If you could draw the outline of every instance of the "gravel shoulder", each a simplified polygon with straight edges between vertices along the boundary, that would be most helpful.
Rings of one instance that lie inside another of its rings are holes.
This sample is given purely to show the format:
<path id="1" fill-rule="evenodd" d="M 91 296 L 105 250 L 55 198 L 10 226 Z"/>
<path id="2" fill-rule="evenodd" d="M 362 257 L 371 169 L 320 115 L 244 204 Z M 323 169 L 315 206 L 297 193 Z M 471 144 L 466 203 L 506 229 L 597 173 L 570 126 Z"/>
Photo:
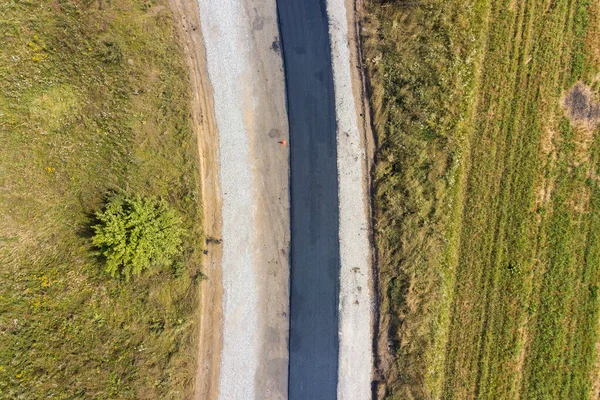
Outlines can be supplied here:
<path id="1" fill-rule="evenodd" d="M 222 270 L 223 298 L 222 346 L 218 395 L 218 399 L 287 399 L 289 277 L 289 187 L 288 149 L 277 142 L 288 139 L 288 134 L 282 63 L 278 48 L 277 14 L 274 1 L 245 0 L 241 1 L 227 0 L 221 1 L 199 0 L 201 29 L 206 49 L 207 68 L 214 95 L 214 109 L 219 137 L 220 188 L 222 192 Z"/>
<path id="2" fill-rule="evenodd" d="M 362 400 L 371 398 L 373 355 L 373 313 L 374 308 L 372 260 L 369 218 L 369 171 L 372 142 L 366 118 L 363 86 L 359 68 L 358 45 L 355 20 L 355 3 L 351 0 L 327 0 L 327 10 L 329 18 L 337 124 L 337 151 L 340 225 L 339 230 L 341 267 L 340 272 L 338 400 Z"/>

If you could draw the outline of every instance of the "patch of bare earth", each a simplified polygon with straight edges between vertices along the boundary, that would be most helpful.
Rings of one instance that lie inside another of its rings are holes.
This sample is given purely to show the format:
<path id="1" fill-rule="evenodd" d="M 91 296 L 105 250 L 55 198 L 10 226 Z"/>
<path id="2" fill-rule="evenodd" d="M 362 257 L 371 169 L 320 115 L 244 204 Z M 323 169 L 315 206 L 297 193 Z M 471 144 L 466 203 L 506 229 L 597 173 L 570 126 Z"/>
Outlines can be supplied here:
<path id="1" fill-rule="evenodd" d="M 590 87 L 581 82 L 577 82 L 565 95 L 562 102 L 565 113 L 575 127 L 589 135 L 591 135 L 600 122 L 600 103 L 597 94 L 593 93 Z M 581 138 L 587 141 L 591 141 L 591 138 Z"/>

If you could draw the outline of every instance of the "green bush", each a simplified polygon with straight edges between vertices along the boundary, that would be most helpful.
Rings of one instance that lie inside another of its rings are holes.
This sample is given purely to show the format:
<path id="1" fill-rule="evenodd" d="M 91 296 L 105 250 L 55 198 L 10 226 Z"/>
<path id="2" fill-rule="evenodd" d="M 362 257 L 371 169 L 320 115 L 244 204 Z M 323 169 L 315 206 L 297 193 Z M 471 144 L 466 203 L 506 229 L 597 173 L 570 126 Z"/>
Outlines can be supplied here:
<path id="1" fill-rule="evenodd" d="M 106 271 L 114 277 L 124 278 L 128 280 L 133 276 L 138 275 L 144 270 L 151 267 L 164 267 L 172 264 L 174 256 L 179 253 L 183 234 L 182 221 L 175 211 L 163 199 L 135 197 L 123 195 L 117 195 L 110 199 L 104 211 L 96 213 L 99 223 L 92 227 L 95 233 L 92 240 L 95 246 L 99 248 L 101 254 L 106 260 Z"/>

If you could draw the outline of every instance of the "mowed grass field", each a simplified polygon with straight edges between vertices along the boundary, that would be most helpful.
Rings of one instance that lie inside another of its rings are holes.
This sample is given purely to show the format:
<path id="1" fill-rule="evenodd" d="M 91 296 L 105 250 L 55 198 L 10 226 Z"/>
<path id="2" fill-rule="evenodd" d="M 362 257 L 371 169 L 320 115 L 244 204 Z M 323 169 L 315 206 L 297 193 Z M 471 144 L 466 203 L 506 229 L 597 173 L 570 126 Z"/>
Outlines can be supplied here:
<path id="1" fill-rule="evenodd" d="M 191 131 L 187 71 L 182 52 L 176 40 L 172 15 L 163 0 L 0 0 L 0 229 L 0 399 L 190 399 L 196 368 L 198 283 L 200 279 L 201 241 L 196 142 Z M 187 232 L 182 253 L 171 270 L 152 270 L 128 282 L 111 278 L 92 251 L 89 226 L 109 193 L 120 192 L 165 198 L 182 216 Z"/>
<path id="2" fill-rule="evenodd" d="M 535 1 L 463 0 L 372 1 L 367 3 L 363 37 L 378 148 L 374 176 L 375 229 L 379 274 L 380 315 L 378 345 L 379 397 L 393 399 L 597 399 L 600 391 L 599 345 L 600 225 L 600 147 L 597 111 L 600 96 L 600 2 L 596 0 L 539 0 Z M 583 114 L 567 112 L 575 103 Z M 572 96 L 574 86 L 587 95 Z"/>

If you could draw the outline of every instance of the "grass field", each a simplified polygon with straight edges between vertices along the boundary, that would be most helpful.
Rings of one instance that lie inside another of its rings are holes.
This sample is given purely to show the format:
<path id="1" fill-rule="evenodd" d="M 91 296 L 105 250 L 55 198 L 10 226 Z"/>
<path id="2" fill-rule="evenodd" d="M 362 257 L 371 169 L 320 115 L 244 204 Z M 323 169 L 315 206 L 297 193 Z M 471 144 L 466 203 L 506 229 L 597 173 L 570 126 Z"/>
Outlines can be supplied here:
<path id="1" fill-rule="evenodd" d="M 378 145 L 375 175 L 375 220 L 381 311 L 378 366 L 382 373 L 379 396 L 394 399 L 575 399 L 598 398 L 600 383 L 597 350 L 598 342 L 600 266 L 600 148 L 598 122 L 591 111 L 579 120 L 565 110 L 565 97 L 578 81 L 590 89 L 589 110 L 595 110 L 600 96 L 600 2 L 593 0 L 527 1 L 471 0 L 423 0 L 414 2 L 390 1 L 368 3 L 363 35 Z"/>
<path id="2" fill-rule="evenodd" d="M 187 71 L 180 47 L 175 38 L 172 17 L 164 0 L 2 0 L 0 10 L 0 236 L 0 399 L 186 399 L 191 395 L 195 373 L 197 298 L 202 245 L 201 240 L 196 144 L 190 127 Z M 94 214 L 111 191 L 164 197 L 181 214 L 187 231 L 183 252 L 172 270 L 152 271 L 128 283 L 108 277 L 92 250 L 88 230 Z"/>

